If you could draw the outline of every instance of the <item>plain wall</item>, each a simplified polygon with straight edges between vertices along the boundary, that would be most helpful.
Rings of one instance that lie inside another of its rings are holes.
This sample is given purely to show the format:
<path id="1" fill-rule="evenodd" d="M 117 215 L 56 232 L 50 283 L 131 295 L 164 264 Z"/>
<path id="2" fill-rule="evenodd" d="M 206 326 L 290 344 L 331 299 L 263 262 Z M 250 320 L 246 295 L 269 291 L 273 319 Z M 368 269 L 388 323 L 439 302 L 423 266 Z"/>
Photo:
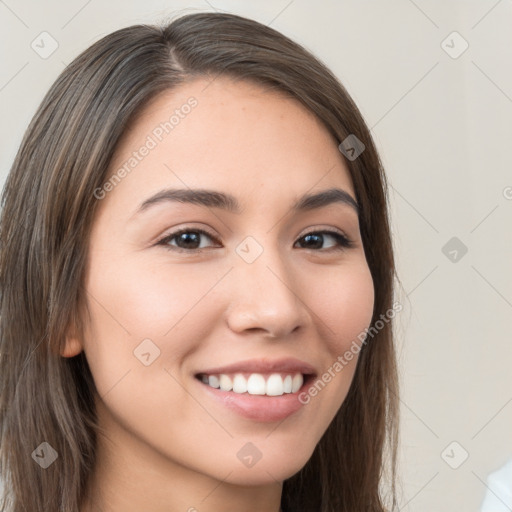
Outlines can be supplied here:
<path id="1" fill-rule="evenodd" d="M 509 149 L 512 138 L 512 1 L 371 1 L 234 1 L 220 0 L 187 2 L 155 0 L 69 1 L 8 0 L 0 3 L 0 111 L 0 171 L 3 184 L 24 132 L 41 99 L 63 68 L 86 47 L 113 30 L 140 22 L 156 22 L 180 12 L 224 10 L 247 16 L 269 25 L 306 46 L 332 68 L 357 103 L 373 133 L 391 184 L 391 213 L 401 287 L 397 291 L 405 309 L 397 316 L 397 338 L 402 390 L 402 428 L 400 466 L 402 485 L 401 510 L 405 512 L 478 511 L 486 491 L 486 477 L 512 457 L 512 344 L 510 332 L 512 313 L 512 157 Z M 44 30 L 58 42 L 58 49 L 45 60 L 30 47 Z"/>

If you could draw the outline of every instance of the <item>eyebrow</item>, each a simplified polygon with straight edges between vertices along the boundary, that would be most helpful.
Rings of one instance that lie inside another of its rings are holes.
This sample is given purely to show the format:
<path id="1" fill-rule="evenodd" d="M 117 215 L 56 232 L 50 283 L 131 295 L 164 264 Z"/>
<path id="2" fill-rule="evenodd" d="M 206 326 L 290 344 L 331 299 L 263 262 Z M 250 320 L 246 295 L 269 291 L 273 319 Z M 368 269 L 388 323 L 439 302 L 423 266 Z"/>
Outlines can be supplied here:
<path id="1" fill-rule="evenodd" d="M 142 202 L 132 217 L 145 211 L 155 205 L 170 202 L 176 202 L 196 204 L 210 208 L 216 208 L 225 210 L 231 213 L 240 214 L 243 210 L 237 199 L 233 195 L 213 190 L 203 189 L 164 189 L 152 196 Z M 345 190 L 337 188 L 331 188 L 320 192 L 305 194 L 298 199 L 292 207 L 293 212 L 300 212 L 323 208 L 332 204 L 342 204 L 350 206 L 359 216 L 359 206 L 355 199 Z"/>

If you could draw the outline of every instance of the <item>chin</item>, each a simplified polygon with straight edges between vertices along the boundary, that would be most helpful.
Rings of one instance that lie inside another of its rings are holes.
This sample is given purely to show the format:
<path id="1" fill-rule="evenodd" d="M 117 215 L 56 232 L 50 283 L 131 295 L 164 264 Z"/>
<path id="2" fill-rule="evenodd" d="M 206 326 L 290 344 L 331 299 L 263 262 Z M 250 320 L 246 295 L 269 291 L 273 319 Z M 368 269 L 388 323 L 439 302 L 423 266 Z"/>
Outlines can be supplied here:
<path id="1" fill-rule="evenodd" d="M 247 486 L 255 486 L 266 485 L 287 480 L 300 471 L 306 464 L 311 457 L 311 453 L 297 453 L 297 451 L 291 456 L 287 457 L 278 450 L 277 453 L 269 454 L 269 456 L 262 455 L 261 459 L 251 466 L 247 466 L 242 463 L 225 467 L 225 471 L 218 472 L 218 467 L 216 473 L 215 478 L 234 485 Z M 231 472 L 228 478 L 225 476 Z"/>

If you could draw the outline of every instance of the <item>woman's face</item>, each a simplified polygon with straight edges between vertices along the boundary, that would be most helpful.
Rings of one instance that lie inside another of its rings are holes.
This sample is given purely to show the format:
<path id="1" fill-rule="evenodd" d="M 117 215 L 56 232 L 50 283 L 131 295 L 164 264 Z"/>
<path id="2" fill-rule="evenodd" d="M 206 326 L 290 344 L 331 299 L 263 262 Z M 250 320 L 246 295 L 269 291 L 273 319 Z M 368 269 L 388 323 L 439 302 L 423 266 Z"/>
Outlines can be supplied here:
<path id="1" fill-rule="evenodd" d="M 362 244 L 356 210 L 344 196 L 356 199 L 351 180 L 335 140 L 318 120 L 296 101 L 251 84 L 220 77 L 210 84 L 201 78 L 156 98 L 131 127 L 120 144 L 107 176 L 118 175 L 95 194 L 100 202 L 91 236 L 85 285 L 91 318 L 83 340 L 68 338 L 66 357 L 84 350 L 96 384 L 99 419 L 113 442 L 111 456 L 152 468 L 154 472 L 188 471 L 228 483 L 253 485 L 285 480 L 303 467 L 347 395 L 358 357 L 353 343 L 372 320 L 374 289 Z M 313 200 L 294 208 L 304 197 L 332 189 L 342 190 L 331 201 Z M 192 195 L 200 189 L 217 195 Z M 351 361 L 343 355 L 351 350 Z"/>

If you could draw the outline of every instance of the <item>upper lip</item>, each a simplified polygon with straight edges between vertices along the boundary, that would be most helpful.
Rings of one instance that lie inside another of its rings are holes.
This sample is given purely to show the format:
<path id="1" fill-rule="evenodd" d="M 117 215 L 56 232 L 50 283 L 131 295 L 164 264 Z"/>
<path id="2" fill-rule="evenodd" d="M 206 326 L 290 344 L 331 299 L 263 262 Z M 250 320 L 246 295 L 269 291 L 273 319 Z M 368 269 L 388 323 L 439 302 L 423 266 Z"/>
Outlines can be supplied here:
<path id="1" fill-rule="evenodd" d="M 256 373 L 268 373 L 273 372 L 277 373 L 281 372 L 300 373 L 307 375 L 316 374 L 315 370 L 313 366 L 305 362 L 295 358 L 284 358 L 272 360 L 264 358 L 236 362 L 220 367 L 206 369 L 197 373 L 198 375 L 203 374 L 213 375 L 224 374 L 230 374 L 239 372 Z"/>

